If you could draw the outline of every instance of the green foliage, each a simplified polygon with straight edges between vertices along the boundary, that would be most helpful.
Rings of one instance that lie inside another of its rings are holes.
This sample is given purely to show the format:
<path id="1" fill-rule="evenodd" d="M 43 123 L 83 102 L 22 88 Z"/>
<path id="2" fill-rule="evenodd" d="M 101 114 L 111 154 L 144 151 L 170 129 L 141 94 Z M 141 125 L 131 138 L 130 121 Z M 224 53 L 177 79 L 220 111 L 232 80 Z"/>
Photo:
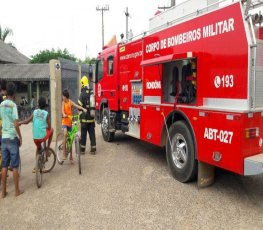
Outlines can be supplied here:
<path id="1" fill-rule="evenodd" d="M 5 27 L 7 28 L 2 28 L 1 24 L 0 26 L 0 41 L 1 39 L 4 43 L 5 41 L 5 39 L 9 36 L 13 35 L 13 31 L 9 28 Z"/>
<path id="2" fill-rule="evenodd" d="M 96 60 L 96 59 L 88 57 L 87 56 L 85 60 L 78 59 L 78 63 L 83 64 L 95 64 Z"/>
<path id="3" fill-rule="evenodd" d="M 31 60 L 30 63 L 49 63 L 50 60 L 55 59 L 62 58 L 74 61 L 78 60 L 77 59 L 74 55 L 70 54 L 69 53 L 67 49 L 64 49 L 63 51 L 60 49 L 54 50 L 56 49 L 46 50 L 48 49 L 41 51 L 38 54 L 34 55 L 31 56 Z"/>

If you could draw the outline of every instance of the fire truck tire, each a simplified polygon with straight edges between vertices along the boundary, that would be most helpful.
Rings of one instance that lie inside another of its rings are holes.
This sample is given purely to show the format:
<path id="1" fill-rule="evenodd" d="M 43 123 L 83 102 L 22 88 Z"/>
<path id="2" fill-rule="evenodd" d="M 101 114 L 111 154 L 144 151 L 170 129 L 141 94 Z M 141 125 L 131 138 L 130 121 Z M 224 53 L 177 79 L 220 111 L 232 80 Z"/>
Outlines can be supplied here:
<path id="1" fill-rule="evenodd" d="M 102 112 L 101 121 L 101 130 L 103 137 L 104 141 L 109 142 L 113 141 L 115 134 L 115 132 L 110 132 L 110 126 L 109 128 L 110 118 L 109 110 L 108 108 L 104 108 Z"/>
<path id="2" fill-rule="evenodd" d="M 170 127 L 169 131 L 170 141 L 167 137 L 166 146 L 166 154 L 168 165 L 174 178 L 183 183 L 191 181 L 195 179 L 197 174 L 197 162 L 195 158 L 195 148 L 193 138 L 189 129 L 185 121 L 177 121 Z M 170 142 L 171 139 L 171 144 Z"/>

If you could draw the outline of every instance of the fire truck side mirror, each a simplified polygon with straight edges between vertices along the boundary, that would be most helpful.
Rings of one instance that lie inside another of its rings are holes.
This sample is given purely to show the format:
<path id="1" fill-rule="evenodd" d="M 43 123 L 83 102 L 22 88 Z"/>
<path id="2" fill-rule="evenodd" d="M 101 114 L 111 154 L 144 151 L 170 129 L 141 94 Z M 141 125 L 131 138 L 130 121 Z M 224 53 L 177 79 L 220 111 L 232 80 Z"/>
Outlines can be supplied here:
<path id="1" fill-rule="evenodd" d="M 95 74 L 93 76 L 93 81 L 96 85 L 98 82 L 98 68 L 99 60 L 96 60 L 95 69 Z"/>

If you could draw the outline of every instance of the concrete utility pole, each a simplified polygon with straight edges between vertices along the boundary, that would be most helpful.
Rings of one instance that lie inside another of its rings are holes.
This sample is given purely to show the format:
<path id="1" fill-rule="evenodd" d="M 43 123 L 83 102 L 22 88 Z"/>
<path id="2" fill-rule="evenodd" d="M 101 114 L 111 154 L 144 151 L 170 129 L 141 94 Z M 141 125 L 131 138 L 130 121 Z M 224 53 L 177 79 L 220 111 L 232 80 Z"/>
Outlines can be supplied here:
<path id="1" fill-rule="evenodd" d="M 126 21 L 126 40 L 128 41 L 129 34 L 128 29 L 128 19 L 130 16 L 129 12 L 128 11 L 128 7 L 126 7 L 126 13 L 125 11 Z"/>
<path id="2" fill-rule="evenodd" d="M 85 61 L 87 58 L 87 50 L 88 48 L 86 43 L 85 57 Z"/>
<path id="3" fill-rule="evenodd" d="M 105 5 L 107 6 L 101 7 L 97 6 L 96 9 L 97 11 L 101 11 L 102 15 L 102 49 L 104 46 L 104 19 L 103 14 L 104 16 L 104 11 L 108 11 L 109 9 L 109 5 Z"/>

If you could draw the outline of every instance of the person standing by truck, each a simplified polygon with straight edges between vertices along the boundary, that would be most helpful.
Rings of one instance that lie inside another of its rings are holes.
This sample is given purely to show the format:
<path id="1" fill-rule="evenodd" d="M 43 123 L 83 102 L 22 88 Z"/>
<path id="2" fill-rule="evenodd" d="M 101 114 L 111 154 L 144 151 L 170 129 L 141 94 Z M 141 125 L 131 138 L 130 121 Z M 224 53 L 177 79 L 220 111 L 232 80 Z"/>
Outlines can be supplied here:
<path id="1" fill-rule="evenodd" d="M 85 154 L 86 145 L 87 133 L 88 132 L 89 134 L 91 148 L 90 146 L 90 154 L 96 155 L 96 146 L 95 127 L 95 123 L 94 114 L 92 114 L 94 108 L 93 107 L 92 103 L 91 103 L 94 98 L 93 90 L 89 88 L 89 81 L 87 77 L 88 76 L 83 76 L 80 81 L 81 85 L 81 93 L 78 102 L 80 106 L 87 109 L 87 112 L 82 113 L 80 118 L 81 126 L 81 137 L 80 144 L 81 154 Z"/>

